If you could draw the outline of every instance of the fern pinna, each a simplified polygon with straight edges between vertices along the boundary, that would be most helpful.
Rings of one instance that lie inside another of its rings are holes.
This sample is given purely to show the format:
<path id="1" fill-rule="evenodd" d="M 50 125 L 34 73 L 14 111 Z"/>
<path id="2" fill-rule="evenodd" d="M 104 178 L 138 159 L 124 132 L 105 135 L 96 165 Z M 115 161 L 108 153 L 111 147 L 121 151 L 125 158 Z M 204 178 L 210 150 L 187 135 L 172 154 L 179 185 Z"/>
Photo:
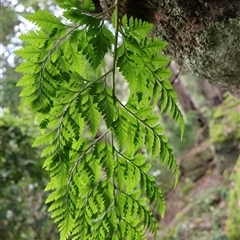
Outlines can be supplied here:
<path id="1" fill-rule="evenodd" d="M 60 7 L 64 10 L 63 16 L 68 20 L 68 24 L 61 22 L 58 18 L 46 11 L 38 11 L 26 17 L 30 21 L 36 24 L 39 29 L 30 31 L 20 37 L 27 45 L 15 52 L 25 60 L 15 70 L 24 74 L 17 85 L 24 87 L 21 95 L 35 113 L 42 133 L 34 143 L 34 146 L 45 145 L 42 156 L 46 158 L 44 167 L 50 174 L 50 181 L 45 189 L 51 192 L 47 200 L 54 221 L 58 223 L 61 239 L 101 239 L 145 239 L 146 232 L 150 232 L 156 235 L 156 222 L 149 207 L 152 203 L 163 217 L 165 206 L 161 190 L 157 187 L 154 177 L 149 174 L 150 165 L 146 158 L 156 159 L 160 157 L 161 161 L 167 164 L 177 179 L 178 175 L 178 168 L 170 145 L 169 145 L 158 115 L 153 111 L 160 100 L 162 112 L 169 112 L 179 125 L 183 133 L 184 127 L 182 115 L 176 104 L 177 98 L 168 79 L 171 73 L 165 68 L 169 61 L 167 57 L 159 53 L 167 44 L 160 39 L 148 37 L 152 28 L 151 24 L 136 19 L 118 18 L 118 3 L 113 6 L 115 10 L 112 21 L 115 32 L 111 31 L 104 20 L 106 12 L 96 15 L 90 13 L 95 9 L 91 0 L 80 0 L 57 0 Z M 127 103 L 120 102 L 115 93 L 115 71 L 117 67 L 129 84 L 130 94 Z M 109 72 L 99 75 L 105 55 L 111 51 L 113 56 L 113 65 Z M 112 82 L 111 88 L 105 79 L 111 74 Z M 90 74 L 86 74 L 85 69 L 88 65 L 92 69 Z M 118 43 L 118 35 L 121 35 L 121 44 Z M 105 124 L 104 133 L 99 127 Z"/>

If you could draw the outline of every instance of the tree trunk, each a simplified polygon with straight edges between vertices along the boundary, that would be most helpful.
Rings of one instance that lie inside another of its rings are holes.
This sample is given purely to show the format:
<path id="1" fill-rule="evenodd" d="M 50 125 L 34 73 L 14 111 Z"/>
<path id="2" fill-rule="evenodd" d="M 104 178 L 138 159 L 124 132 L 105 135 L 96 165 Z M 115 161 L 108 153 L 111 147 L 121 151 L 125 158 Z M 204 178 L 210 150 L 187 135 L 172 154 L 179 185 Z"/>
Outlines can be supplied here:
<path id="1" fill-rule="evenodd" d="M 235 96 L 240 97 L 240 4 L 240 0 L 146 0 L 121 0 L 119 4 L 121 16 L 125 14 L 129 17 L 132 16 L 147 21 L 152 22 L 154 26 L 153 34 L 160 37 L 169 43 L 165 51 L 167 55 L 193 73 L 198 74 L 201 78 L 205 78 L 215 84 L 219 84 L 223 87 L 231 91 Z M 101 7 L 105 10 L 114 4 L 115 0 L 100 0 Z"/>

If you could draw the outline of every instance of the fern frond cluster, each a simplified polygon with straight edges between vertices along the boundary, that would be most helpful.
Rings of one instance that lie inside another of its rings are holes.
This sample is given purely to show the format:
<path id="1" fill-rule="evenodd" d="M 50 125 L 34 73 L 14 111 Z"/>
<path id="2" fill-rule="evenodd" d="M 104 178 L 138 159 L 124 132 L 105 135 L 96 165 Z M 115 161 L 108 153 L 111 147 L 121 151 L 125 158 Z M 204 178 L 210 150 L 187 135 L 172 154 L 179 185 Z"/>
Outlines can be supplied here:
<path id="1" fill-rule="evenodd" d="M 95 16 L 90 13 L 95 8 L 91 0 L 80 1 L 76 0 L 57 0 L 60 7 L 64 9 L 64 16 L 71 24 L 62 23 L 58 18 L 46 11 L 37 11 L 26 18 L 37 25 L 39 29 L 30 31 L 19 38 L 26 42 L 26 46 L 15 52 L 25 60 L 17 67 L 16 71 L 25 74 L 17 84 L 24 87 L 21 95 L 36 114 L 42 134 L 35 142 L 34 146 L 45 145 L 42 156 L 46 158 L 44 168 L 50 173 L 50 181 L 45 190 L 51 191 L 47 201 L 50 205 L 49 211 L 52 211 L 52 217 L 59 227 L 61 239 L 66 239 L 70 236 L 74 239 L 145 239 L 146 230 L 156 235 L 156 223 L 152 213 L 148 208 L 152 203 L 163 217 L 166 206 L 161 191 L 157 186 L 154 177 L 148 172 L 151 167 L 146 158 L 156 159 L 160 157 L 161 161 L 167 164 L 177 179 L 178 175 L 178 168 L 171 148 L 164 133 L 164 129 L 161 125 L 159 116 L 154 113 L 154 109 L 160 100 L 162 112 L 169 112 L 172 117 L 179 125 L 182 133 L 184 129 L 183 117 L 177 106 L 177 98 L 168 79 L 171 73 L 166 69 L 169 59 L 160 53 L 167 43 L 159 39 L 147 37 L 153 25 L 137 19 L 123 17 L 120 21 L 114 13 L 113 21 L 117 33 L 121 34 L 121 44 L 116 46 L 116 37 L 104 22 L 104 14 Z M 130 97 L 125 105 L 117 97 L 114 90 L 115 78 L 113 74 L 113 87 L 108 86 L 106 77 L 114 73 L 117 67 L 130 85 Z M 115 45 L 113 68 L 101 76 L 97 74 L 106 54 L 111 51 Z M 91 66 L 93 74 L 88 78 L 84 72 L 86 64 Z M 106 127 L 105 133 L 99 130 L 103 121 Z"/>

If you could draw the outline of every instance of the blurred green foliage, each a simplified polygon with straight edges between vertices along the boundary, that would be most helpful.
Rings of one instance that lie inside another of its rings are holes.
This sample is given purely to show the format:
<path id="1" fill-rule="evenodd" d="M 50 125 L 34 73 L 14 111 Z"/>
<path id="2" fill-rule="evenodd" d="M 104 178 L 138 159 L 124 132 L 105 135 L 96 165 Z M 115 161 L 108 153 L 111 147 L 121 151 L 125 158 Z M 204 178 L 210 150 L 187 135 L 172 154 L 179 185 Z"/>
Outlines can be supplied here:
<path id="1" fill-rule="evenodd" d="M 169 140 L 170 143 L 173 148 L 174 152 L 175 155 L 178 156 L 182 155 L 192 148 L 196 142 L 196 138 L 199 127 L 198 120 L 197 122 L 198 116 L 198 112 L 196 111 L 191 111 L 184 115 L 185 121 L 185 131 L 183 139 L 180 141 L 176 141 L 176 139 L 180 139 L 181 135 L 177 125 L 173 122 L 170 119 L 167 115 L 163 115 L 162 117 L 164 126 L 166 131 L 166 135 L 168 136 Z"/>
<path id="2" fill-rule="evenodd" d="M 45 172 L 42 168 L 42 160 L 40 160 L 40 149 L 32 148 L 31 145 L 37 134 L 32 114 L 26 109 L 22 107 L 20 108 L 21 116 L 11 114 L 9 109 L 4 109 L 3 118 L 0 119 L 0 125 L 1 137 L 0 142 L 2 147 L 0 150 L 0 175 L 1 195 L 0 202 L 1 208 L 0 212 L 1 220 L 0 230 L 1 234 L 1 239 L 16 240 L 35 239 L 39 240 L 52 239 L 58 239 L 56 230 L 51 222 L 49 214 L 46 214 L 47 210 L 47 207 L 44 203 L 46 195 L 43 190 L 48 180 L 48 178 Z"/>
<path id="3" fill-rule="evenodd" d="M 228 210 L 227 230 L 227 232 L 228 240 L 239 240 L 240 238 L 240 156 L 235 166 L 235 171 L 233 175 L 233 180 L 232 187 L 230 191 L 230 196 Z"/>
<path id="4" fill-rule="evenodd" d="M 221 105 L 216 108 L 212 117 L 212 121 L 210 123 L 210 133 L 211 141 L 214 143 L 218 143 L 237 140 L 240 140 L 240 131 L 235 130 L 239 128 L 240 124 L 239 110 L 240 106 L 240 99 L 237 99 L 232 96 L 233 95 L 227 94 L 224 100 Z"/>

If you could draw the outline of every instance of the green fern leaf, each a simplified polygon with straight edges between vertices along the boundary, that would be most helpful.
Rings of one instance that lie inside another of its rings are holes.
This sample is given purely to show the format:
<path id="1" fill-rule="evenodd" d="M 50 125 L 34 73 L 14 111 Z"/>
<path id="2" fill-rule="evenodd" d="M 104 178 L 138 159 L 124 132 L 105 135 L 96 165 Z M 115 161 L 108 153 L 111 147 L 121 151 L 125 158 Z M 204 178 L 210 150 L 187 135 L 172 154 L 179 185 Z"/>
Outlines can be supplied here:
<path id="1" fill-rule="evenodd" d="M 113 157 L 112 150 L 112 146 L 108 144 L 105 142 L 100 142 L 96 147 L 94 150 L 95 152 L 94 151 L 95 156 L 96 156 L 100 159 L 102 166 L 106 172 L 107 177 L 110 179 L 113 175 L 115 167 L 115 163 Z"/>
<path id="2" fill-rule="evenodd" d="M 69 42 L 71 41 L 66 41 L 62 46 L 62 50 L 64 54 L 64 56 L 66 60 L 72 66 L 71 70 L 74 72 L 75 71 L 80 74 L 82 73 L 83 63 L 83 57 L 80 51 L 77 50 L 78 47 L 77 44 L 73 43 Z"/>
<path id="3" fill-rule="evenodd" d="M 110 128 L 111 127 L 114 120 L 115 120 L 116 114 L 114 103 L 114 98 L 113 100 L 112 92 L 108 87 L 104 87 L 103 83 L 99 82 L 100 83 L 95 84 L 92 89 L 92 94 L 94 94 L 94 103 L 96 103 L 97 104 L 99 109 L 102 114 L 108 128 Z"/>
<path id="4" fill-rule="evenodd" d="M 20 49 L 15 51 L 15 53 L 21 57 L 26 59 L 27 60 L 35 62 L 41 62 L 45 60 L 45 57 L 47 53 L 46 49 L 45 51 L 38 48 L 29 46 L 25 46 L 24 49 Z"/>
<path id="5" fill-rule="evenodd" d="M 135 19 L 132 17 L 130 17 L 129 22 L 130 23 L 126 24 L 126 20 L 125 19 L 123 20 L 124 24 L 123 25 L 125 28 L 125 34 L 131 37 L 138 39 L 138 41 L 142 39 L 147 37 L 148 33 L 149 34 L 153 27 L 153 25 L 147 22 L 142 22 L 142 20 L 140 19 Z"/>
<path id="6" fill-rule="evenodd" d="M 28 20 L 34 23 L 41 28 L 46 29 L 49 31 L 53 30 L 54 28 L 66 30 L 66 26 L 55 16 L 51 14 L 47 11 L 40 10 L 32 14 L 25 17 Z"/>
<path id="7" fill-rule="evenodd" d="M 49 37 L 45 32 L 41 31 L 36 31 L 32 30 L 22 35 L 19 38 L 24 41 L 28 43 L 32 46 L 40 48 L 44 47 L 47 41 L 49 41 Z"/>
<path id="8" fill-rule="evenodd" d="M 16 72 L 20 72 L 26 74 L 30 74 L 39 73 L 41 70 L 41 66 L 38 64 L 37 63 L 28 61 L 29 62 L 24 62 L 19 65 L 15 70 Z"/>
<path id="9" fill-rule="evenodd" d="M 18 82 L 16 85 L 17 86 L 22 86 L 20 87 L 24 86 L 28 86 L 33 85 L 37 76 L 35 75 L 29 74 L 25 74 Z"/>
<path id="10" fill-rule="evenodd" d="M 34 141 L 33 146 L 33 147 L 43 145 L 47 145 L 48 143 L 52 143 L 56 138 L 57 136 L 54 134 L 56 133 L 50 132 L 47 133 L 40 136 Z"/>
<path id="11" fill-rule="evenodd" d="M 159 122 L 159 116 L 153 114 L 149 116 L 146 120 L 147 125 L 149 125 L 151 127 L 155 127 Z"/>
<path id="12" fill-rule="evenodd" d="M 71 215 L 71 214 L 68 213 L 64 218 L 64 222 L 62 222 L 62 223 L 58 225 L 60 231 L 61 231 L 60 235 L 60 239 L 63 240 L 67 239 L 70 235 L 73 228 L 74 221 Z"/>
<path id="13" fill-rule="evenodd" d="M 90 12 L 95 10 L 95 7 L 92 1 L 93 0 L 83 0 L 82 7 L 83 10 Z"/>
<path id="14" fill-rule="evenodd" d="M 80 5 L 79 0 L 65 0 L 64 2 L 61 0 L 56 0 L 56 1 L 60 7 L 64 9 L 68 9 L 72 7 L 78 8 Z"/>
<path id="15" fill-rule="evenodd" d="M 167 43 L 163 41 L 158 38 L 151 38 L 149 39 L 143 39 L 140 44 L 143 48 L 144 53 L 151 56 L 152 55 L 156 55 L 157 52 L 157 55 L 160 51 L 164 50 L 165 46 L 166 48 Z"/>
<path id="16" fill-rule="evenodd" d="M 128 140 L 128 130 L 129 122 L 123 117 L 119 114 L 118 115 L 117 119 L 113 122 L 113 126 L 115 130 L 117 139 L 119 145 L 119 149 L 122 150 L 124 149 Z"/>

